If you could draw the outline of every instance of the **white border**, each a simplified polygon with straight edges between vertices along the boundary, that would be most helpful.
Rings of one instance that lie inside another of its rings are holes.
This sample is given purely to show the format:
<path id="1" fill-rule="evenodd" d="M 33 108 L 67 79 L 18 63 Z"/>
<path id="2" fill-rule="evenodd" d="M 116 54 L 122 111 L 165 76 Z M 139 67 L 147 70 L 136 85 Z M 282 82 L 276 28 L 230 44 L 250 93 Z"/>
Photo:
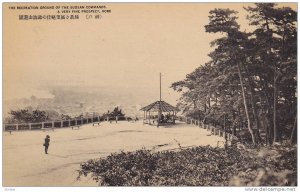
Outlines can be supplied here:
<path id="1" fill-rule="evenodd" d="M 204 192 L 208 191 L 221 192 L 230 190 L 231 192 L 250 191 L 272 191 L 279 191 L 283 187 L 249 187 L 249 191 L 247 187 L 3 187 L 2 182 L 2 175 L 1 173 L 0 178 L 1 187 L 0 191 L 11 191 L 38 192 L 43 191 L 47 192 L 56 191 L 78 192 L 87 191 L 87 192 L 94 191 L 101 191 L 116 192 L 123 191 L 138 192 L 142 191 L 146 192 L 153 191 L 161 192 L 188 191 L 199 191 Z M 152 2 L 154 3 L 158 2 L 159 3 L 163 2 L 170 3 L 228 3 L 265 2 L 273 2 L 278 3 L 282 2 L 287 3 L 298 3 L 297 0 L 282 1 L 274 0 L 242 0 L 244 1 L 238 0 L 225 1 L 215 0 L 206 1 L 198 0 L 190 0 L 186 2 L 177 0 L 169 1 L 154 0 L 150 1 L 140 1 L 132 0 L 134 1 L 113 0 L 99 1 L 91 0 L 87 1 L 71 0 L 65 0 L 61 2 L 55 1 L 43 1 L 31 0 L 11 1 L 1 0 L 1 14 L 0 18 L 1 30 L 1 38 L 2 36 L 2 7 L 3 3 L 8 2 L 29 2 L 36 3 L 41 2 L 48 3 L 46 2 L 53 3 L 53 2 L 62 3 L 64 2 L 71 3 L 89 2 L 94 3 L 115 3 L 119 2 L 124 3 L 131 3 L 129 2 L 138 3 Z M 3 91 L 3 81 L 2 70 L 3 64 L 2 62 L 1 72 L 0 74 L 2 82 L 0 86 L 0 92 L 3 99 L 2 89 Z M 1 171 L 3 174 L 2 167 L 2 159 L 3 157 L 1 152 L 0 164 L 1 162 Z M 299 20 L 299 4 L 297 8 L 298 16 L 298 22 Z M 2 150 L 2 132 L 1 133 L 1 139 L 0 137 L 1 148 Z M 298 181 L 299 181 L 299 163 L 298 165 Z M 0 54 L 3 63 L 2 50 Z M 300 138 L 300 131 L 298 130 L 298 138 Z M 300 119 L 298 114 L 298 127 L 299 129 L 299 119 Z M 295 187 L 295 191 L 299 190 L 299 187 Z M 299 66 L 297 69 L 297 74 L 299 74 Z M 3 120 L 1 117 L 1 125 L 3 125 Z M 292 188 L 294 187 L 286 187 L 283 189 Z M 298 163 L 299 161 L 299 150 L 298 152 Z M 2 42 L 3 38 L 0 41 L 2 46 L 3 46 Z M 0 104 L 2 110 L 2 101 Z M 298 110 L 300 105 L 298 101 Z M 298 48 L 298 56 L 299 54 L 299 46 Z M 299 44 L 299 37 L 298 39 L 298 46 Z M 298 182 L 298 186 L 300 183 Z M 298 87 L 298 80 L 297 85 Z"/>

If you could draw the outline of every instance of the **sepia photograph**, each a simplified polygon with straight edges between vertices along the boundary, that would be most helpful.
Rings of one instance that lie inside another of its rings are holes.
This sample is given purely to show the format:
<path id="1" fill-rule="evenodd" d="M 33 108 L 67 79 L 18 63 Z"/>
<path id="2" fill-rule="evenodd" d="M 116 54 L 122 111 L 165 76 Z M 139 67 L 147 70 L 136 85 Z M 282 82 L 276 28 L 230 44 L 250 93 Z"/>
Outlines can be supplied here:
<path id="1" fill-rule="evenodd" d="M 46 190 L 50 187 L 66 187 L 103 190 L 108 186 L 121 187 L 150 187 L 154 190 L 166 187 L 200 187 L 192 189 L 251 191 L 298 191 L 297 132 L 297 20 L 298 2 L 227 2 L 105 2 L 2 2 L 2 190 L 15 192 L 19 188 Z"/>

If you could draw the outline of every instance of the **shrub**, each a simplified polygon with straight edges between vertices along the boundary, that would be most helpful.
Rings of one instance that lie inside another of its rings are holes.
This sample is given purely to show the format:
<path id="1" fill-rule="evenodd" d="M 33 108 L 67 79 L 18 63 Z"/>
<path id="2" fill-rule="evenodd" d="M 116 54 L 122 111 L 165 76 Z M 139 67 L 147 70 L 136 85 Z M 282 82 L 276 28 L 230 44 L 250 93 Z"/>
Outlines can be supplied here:
<path id="1" fill-rule="evenodd" d="M 288 167 L 283 167 L 279 170 L 274 169 L 278 162 L 270 162 L 263 157 L 253 156 L 254 154 L 239 150 L 233 147 L 227 149 L 206 147 L 196 147 L 188 149 L 182 149 L 178 151 L 171 151 L 155 152 L 148 150 L 138 150 L 134 152 L 128 152 L 114 153 L 105 158 L 90 160 L 85 163 L 81 164 L 81 168 L 78 172 L 78 180 L 82 176 L 86 176 L 90 175 L 99 185 L 112 186 L 217 186 L 240 185 L 281 185 L 286 182 L 282 178 L 291 177 L 295 179 L 295 172 L 290 171 L 280 172 Z M 291 185 L 295 185 L 295 182 L 287 182 Z M 268 166 L 270 167 L 267 171 L 263 170 Z M 270 178 L 273 178 L 273 182 L 268 182 Z"/>

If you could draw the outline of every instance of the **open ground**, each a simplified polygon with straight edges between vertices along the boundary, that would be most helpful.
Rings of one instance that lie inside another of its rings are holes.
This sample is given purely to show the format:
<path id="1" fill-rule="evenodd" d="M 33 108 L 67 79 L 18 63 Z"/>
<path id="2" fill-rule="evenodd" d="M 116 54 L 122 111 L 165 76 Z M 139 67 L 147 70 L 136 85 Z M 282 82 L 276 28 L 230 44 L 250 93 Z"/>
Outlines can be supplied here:
<path id="1" fill-rule="evenodd" d="M 134 151 L 142 148 L 156 150 L 167 150 L 184 147 L 204 145 L 217 146 L 218 141 L 224 141 L 224 138 L 212 135 L 206 130 L 193 125 L 182 123 L 178 123 L 173 126 L 158 127 L 147 125 L 143 125 L 141 121 L 134 122 L 119 122 L 117 123 L 101 122 L 99 126 L 90 124 L 82 126 L 80 129 L 62 128 L 51 131 L 26 131 L 14 132 L 11 134 L 7 132 L 3 133 L 3 186 L 24 186 L 98 186 L 95 182 L 88 178 L 83 178 L 79 181 L 76 180 L 77 175 L 77 171 L 80 167 L 79 164 L 88 160 L 103 157 L 115 152 L 126 151 Z M 49 154 L 44 154 L 43 142 L 46 135 L 50 135 L 51 140 L 49 150 Z"/>

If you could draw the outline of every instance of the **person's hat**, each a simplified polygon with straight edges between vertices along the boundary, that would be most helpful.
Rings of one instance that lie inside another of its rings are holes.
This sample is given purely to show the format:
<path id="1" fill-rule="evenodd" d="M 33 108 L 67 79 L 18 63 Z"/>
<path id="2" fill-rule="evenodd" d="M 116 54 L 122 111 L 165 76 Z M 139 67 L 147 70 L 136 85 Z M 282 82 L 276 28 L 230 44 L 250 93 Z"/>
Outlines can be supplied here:
<path id="1" fill-rule="evenodd" d="M 50 138 L 50 136 L 48 135 L 45 137 Z"/>

